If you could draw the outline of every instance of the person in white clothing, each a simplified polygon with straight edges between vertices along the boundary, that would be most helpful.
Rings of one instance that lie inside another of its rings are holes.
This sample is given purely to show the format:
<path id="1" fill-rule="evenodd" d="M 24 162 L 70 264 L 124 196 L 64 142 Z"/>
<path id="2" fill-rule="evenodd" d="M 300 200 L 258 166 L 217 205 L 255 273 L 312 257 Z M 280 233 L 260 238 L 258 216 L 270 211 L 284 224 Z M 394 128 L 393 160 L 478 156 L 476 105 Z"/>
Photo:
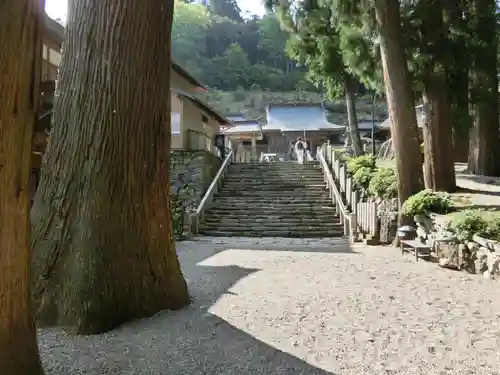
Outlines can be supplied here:
<path id="1" fill-rule="evenodd" d="M 305 148 L 304 143 L 301 137 L 299 137 L 295 145 L 295 152 L 297 156 L 298 164 L 304 164 L 305 158 Z"/>

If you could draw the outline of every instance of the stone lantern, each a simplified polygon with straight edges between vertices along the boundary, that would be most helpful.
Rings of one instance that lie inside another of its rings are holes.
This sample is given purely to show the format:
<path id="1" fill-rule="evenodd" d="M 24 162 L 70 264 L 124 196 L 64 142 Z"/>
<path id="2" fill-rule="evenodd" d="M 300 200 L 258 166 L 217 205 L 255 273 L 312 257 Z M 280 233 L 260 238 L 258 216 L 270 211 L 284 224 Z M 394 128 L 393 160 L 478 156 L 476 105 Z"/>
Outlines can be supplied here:
<path id="1" fill-rule="evenodd" d="M 416 230 L 413 226 L 406 225 L 397 229 L 397 235 L 400 241 L 403 240 L 414 240 L 416 237 Z"/>

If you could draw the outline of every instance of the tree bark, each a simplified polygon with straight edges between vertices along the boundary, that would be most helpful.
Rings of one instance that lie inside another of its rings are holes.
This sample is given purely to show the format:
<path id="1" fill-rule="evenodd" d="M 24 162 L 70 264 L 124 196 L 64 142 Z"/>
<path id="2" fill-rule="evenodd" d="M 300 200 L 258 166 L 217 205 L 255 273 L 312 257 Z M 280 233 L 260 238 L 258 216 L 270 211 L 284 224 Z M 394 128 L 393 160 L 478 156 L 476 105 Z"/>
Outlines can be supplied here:
<path id="1" fill-rule="evenodd" d="M 398 0 L 375 0 L 376 18 L 379 32 L 382 63 L 387 101 L 391 123 L 391 133 L 398 177 L 398 194 L 400 207 L 407 198 L 421 190 L 423 185 L 419 137 L 414 102 L 402 38 L 401 22 L 399 4 Z"/>
<path id="2" fill-rule="evenodd" d="M 173 1 L 154 0 L 139 2 L 135 0 L 70 0 L 66 33 L 67 44 L 64 49 L 55 102 L 52 132 L 32 213 L 35 288 L 34 300 L 38 321 L 43 325 L 68 327 L 80 334 L 93 334 L 109 330 L 132 319 L 150 316 L 161 310 L 181 308 L 189 302 L 186 283 L 181 272 L 172 235 L 171 207 L 169 201 L 170 190 L 169 155 L 171 138 L 170 119 L 170 38 L 173 9 Z"/>
<path id="3" fill-rule="evenodd" d="M 452 192 L 456 190 L 456 184 L 453 153 L 453 120 L 445 67 L 447 63 L 446 57 L 441 50 L 450 42 L 446 28 L 443 21 L 444 9 L 443 0 L 421 0 L 419 5 L 422 16 L 422 23 L 420 33 L 422 37 L 422 50 L 426 59 L 423 78 L 424 88 L 423 95 L 425 118 L 423 130 L 424 146 L 424 173 L 425 187 L 432 190 Z"/>
<path id="4" fill-rule="evenodd" d="M 0 375 L 36 375 L 43 374 L 37 346 L 36 331 L 31 302 L 29 272 L 30 257 L 29 240 L 30 233 L 29 216 L 29 182 L 31 174 L 31 145 L 37 113 L 41 60 L 41 29 L 44 5 L 43 0 L 1 0 L 0 5 L 0 93 Z"/>
<path id="5" fill-rule="evenodd" d="M 351 143 L 353 150 L 354 156 L 359 156 L 363 155 L 363 146 L 358 129 L 358 125 L 357 121 L 356 110 L 355 85 L 350 76 L 346 74 L 344 81 L 344 87 L 348 117 L 349 135 L 351 139 Z"/>
<path id="6" fill-rule="evenodd" d="M 480 175 L 495 176 L 500 176 L 500 138 L 498 111 L 497 47 L 496 0 L 476 0 L 471 3 L 474 8 L 472 25 L 477 41 L 475 47 L 472 74 L 473 124 L 471 131 L 468 166 L 469 172 Z"/>
<path id="7" fill-rule="evenodd" d="M 425 187 L 437 191 L 455 192 L 456 188 L 456 179 L 454 165 L 452 138 L 452 119 L 450 103 L 447 96 L 447 92 L 444 75 L 436 73 L 428 77 L 425 84 L 424 97 L 424 106 L 427 112 L 427 119 L 425 122 L 423 131 L 424 145 L 424 173 Z"/>
<path id="8" fill-rule="evenodd" d="M 458 35 L 455 34 L 453 40 L 448 39 L 447 47 L 454 64 L 445 64 L 448 88 L 449 90 L 448 95 L 451 101 L 453 124 L 453 136 L 454 162 L 467 162 L 469 150 L 469 137 L 471 126 L 469 107 L 469 72 L 471 67 L 471 63 L 468 54 L 468 38 L 464 34 Z M 465 31 L 469 27 L 467 16 L 464 15 L 464 9 L 467 8 L 465 0 L 458 0 L 450 2 L 441 2 L 444 9 L 444 16 L 447 20 L 445 28 Z"/>

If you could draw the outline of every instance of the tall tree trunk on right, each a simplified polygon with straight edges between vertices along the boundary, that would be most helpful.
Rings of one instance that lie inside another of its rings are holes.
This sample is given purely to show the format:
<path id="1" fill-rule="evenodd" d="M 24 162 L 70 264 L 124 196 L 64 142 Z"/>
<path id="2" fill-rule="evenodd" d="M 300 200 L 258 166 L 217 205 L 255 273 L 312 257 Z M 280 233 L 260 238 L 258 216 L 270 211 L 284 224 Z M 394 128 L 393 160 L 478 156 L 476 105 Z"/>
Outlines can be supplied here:
<path id="1" fill-rule="evenodd" d="M 351 139 L 351 143 L 353 150 L 354 156 L 359 156 L 363 155 L 363 146 L 358 129 L 357 115 L 356 112 L 356 96 L 355 98 L 356 89 L 352 78 L 346 73 L 344 80 L 344 87 L 348 117 L 349 135 Z"/>
<path id="2" fill-rule="evenodd" d="M 476 0 L 470 3 L 473 8 L 473 20 L 472 25 L 476 42 L 474 48 L 474 54 L 472 76 L 473 125 L 471 131 L 468 168 L 471 173 L 481 175 L 496 176 L 500 175 L 500 130 L 498 114 L 498 89 L 497 66 L 497 39 L 496 0 Z"/>
<path id="3" fill-rule="evenodd" d="M 452 135 L 452 119 L 450 103 L 447 96 L 447 91 L 444 74 L 435 73 L 426 80 L 423 99 L 427 117 L 425 122 L 423 131 L 424 145 L 424 173 L 425 187 L 437 191 L 455 192 L 456 188 L 456 182 L 453 156 Z"/>
<path id="4" fill-rule="evenodd" d="M 453 64 L 445 64 L 446 73 L 447 77 L 448 93 L 451 103 L 453 123 L 453 153 L 455 162 L 467 162 L 469 150 L 469 138 L 471 126 L 469 106 L 469 72 L 471 68 L 471 63 L 469 55 L 469 50 L 467 45 L 470 41 L 468 37 L 464 34 L 455 34 L 453 39 L 448 39 L 447 47 Z M 469 26 L 468 20 L 464 13 L 467 0 L 455 0 L 457 1 L 440 2 L 444 9 L 444 16 L 446 20 L 445 28 L 465 31 Z"/>
<path id="5" fill-rule="evenodd" d="M 189 300 L 186 284 L 176 254 L 171 221 L 169 157 L 171 137 L 170 118 L 170 39 L 174 2 L 161 0 L 70 0 L 66 33 L 67 44 L 63 52 L 54 111 L 52 132 L 32 213 L 33 227 L 33 272 L 36 284 L 34 303 L 40 325 L 72 327 L 77 333 L 90 334 L 106 331 L 130 320 L 150 316 L 162 310 L 182 308 Z"/>
<path id="6" fill-rule="evenodd" d="M 398 181 L 398 193 L 400 207 L 408 197 L 420 191 L 423 187 L 422 169 L 419 138 L 414 101 L 412 93 L 402 36 L 399 0 L 375 0 L 375 6 L 376 16 L 380 38 L 380 46 L 387 102 L 391 121 L 391 133 L 396 162 Z"/>
<path id="7" fill-rule="evenodd" d="M 29 194 L 29 183 L 31 172 L 31 145 L 38 108 L 41 55 L 41 30 L 44 5 L 43 0 L 1 0 L 0 5 L 0 201 L 0 375 L 39 375 L 43 374 L 37 346 L 36 331 L 31 302 L 29 270 L 30 258 L 29 237 L 30 233 L 29 216 L 30 201 Z"/>
<path id="8" fill-rule="evenodd" d="M 424 87 L 423 97 L 424 103 L 425 121 L 423 130 L 424 146 L 424 173 L 425 187 L 432 190 L 452 192 L 456 190 L 456 184 L 453 153 L 453 128 L 451 107 L 445 69 L 447 60 L 443 57 L 442 48 L 449 43 L 448 34 L 443 21 L 444 8 L 442 0 L 420 0 L 417 10 L 422 14 L 422 24 L 420 32 L 422 36 L 422 49 L 426 58 L 423 83 Z"/>

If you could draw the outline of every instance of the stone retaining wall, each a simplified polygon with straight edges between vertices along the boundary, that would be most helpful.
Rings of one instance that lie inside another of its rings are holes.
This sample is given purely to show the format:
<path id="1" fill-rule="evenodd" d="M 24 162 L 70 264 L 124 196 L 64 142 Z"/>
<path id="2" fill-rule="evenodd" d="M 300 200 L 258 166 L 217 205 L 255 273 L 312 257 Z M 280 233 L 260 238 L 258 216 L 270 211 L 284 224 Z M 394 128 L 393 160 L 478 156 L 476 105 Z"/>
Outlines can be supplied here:
<path id="1" fill-rule="evenodd" d="M 184 208 L 190 211 L 194 211 L 197 207 L 220 167 L 221 163 L 220 159 L 212 153 L 205 151 L 173 150 L 170 155 L 170 169 L 172 185 L 171 195 L 178 196 L 183 203 Z"/>
<path id="2" fill-rule="evenodd" d="M 482 275 L 487 278 L 500 279 L 500 243 L 480 237 L 476 235 L 471 239 L 467 241 L 460 241 L 448 227 L 449 220 L 446 216 L 440 215 L 433 215 L 430 217 L 423 215 L 417 215 L 414 219 L 418 226 L 417 235 L 421 241 L 426 241 L 426 243 L 433 243 L 434 252 L 440 267 L 466 271 L 466 272 Z"/>

